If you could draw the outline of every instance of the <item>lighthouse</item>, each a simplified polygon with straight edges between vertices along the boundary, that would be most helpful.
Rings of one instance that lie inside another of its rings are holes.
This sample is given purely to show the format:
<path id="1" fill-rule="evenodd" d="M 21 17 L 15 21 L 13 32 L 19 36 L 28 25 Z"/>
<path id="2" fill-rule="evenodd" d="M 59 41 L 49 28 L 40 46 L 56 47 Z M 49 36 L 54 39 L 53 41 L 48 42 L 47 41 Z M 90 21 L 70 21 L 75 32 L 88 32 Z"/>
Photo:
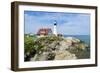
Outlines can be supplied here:
<path id="1" fill-rule="evenodd" d="M 53 34 L 57 36 L 57 22 L 55 20 L 54 25 L 54 27 Z"/>

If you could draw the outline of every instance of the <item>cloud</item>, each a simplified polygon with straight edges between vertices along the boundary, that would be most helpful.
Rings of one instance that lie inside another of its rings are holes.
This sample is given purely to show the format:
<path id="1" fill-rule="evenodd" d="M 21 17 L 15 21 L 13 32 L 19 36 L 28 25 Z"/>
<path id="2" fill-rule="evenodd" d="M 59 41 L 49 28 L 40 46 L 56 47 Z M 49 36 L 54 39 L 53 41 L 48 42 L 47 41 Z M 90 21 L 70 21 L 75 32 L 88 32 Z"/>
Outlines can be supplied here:
<path id="1" fill-rule="evenodd" d="M 35 11 L 37 12 L 30 11 L 32 12 L 28 11 L 25 11 L 25 33 L 35 33 L 39 30 L 37 29 L 44 28 L 48 28 L 46 27 L 53 29 L 53 24 L 56 19 L 58 26 L 57 24 L 57 29 L 59 33 L 66 34 L 72 34 L 70 35 L 76 34 L 80 35 L 89 34 L 90 32 L 90 15 L 88 14 L 72 13 L 62 13 L 58 12 L 60 13 L 54 12 L 39 12 Z"/>

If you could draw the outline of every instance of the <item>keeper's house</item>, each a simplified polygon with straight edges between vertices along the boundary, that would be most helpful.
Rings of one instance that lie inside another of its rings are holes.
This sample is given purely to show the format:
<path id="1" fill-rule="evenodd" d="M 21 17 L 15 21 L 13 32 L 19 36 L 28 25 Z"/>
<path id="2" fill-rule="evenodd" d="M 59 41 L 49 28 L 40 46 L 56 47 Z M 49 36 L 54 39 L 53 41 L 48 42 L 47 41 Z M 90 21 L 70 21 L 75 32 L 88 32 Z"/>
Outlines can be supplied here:
<path id="1" fill-rule="evenodd" d="M 38 30 L 37 35 L 40 36 L 44 36 L 53 34 L 51 29 L 49 28 L 42 28 Z"/>

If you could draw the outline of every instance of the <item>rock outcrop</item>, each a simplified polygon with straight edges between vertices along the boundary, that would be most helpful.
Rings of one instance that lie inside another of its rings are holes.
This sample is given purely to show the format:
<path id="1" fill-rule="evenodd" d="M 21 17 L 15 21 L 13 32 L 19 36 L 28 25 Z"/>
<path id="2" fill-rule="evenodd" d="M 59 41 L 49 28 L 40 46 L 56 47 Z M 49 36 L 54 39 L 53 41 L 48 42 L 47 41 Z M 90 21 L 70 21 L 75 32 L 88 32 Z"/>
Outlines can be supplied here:
<path id="1" fill-rule="evenodd" d="M 65 37 L 67 38 L 56 36 L 48 36 L 44 37 L 38 38 L 38 40 L 35 40 L 35 44 L 36 42 L 35 46 L 39 46 L 35 48 L 32 48 L 36 50 L 36 52 L 35 56 L 30 58 L 31 61 L 38 61 L 53 60 L 65 60 L 78 59 L 89 58 L 90 56 L 89 45 L 83 42 L 81 42 L 81 40 L 77 38 L 71 37 Z"/>
<path id="2" fill-rule="evenodd" d="M 64 51 L 58 51 L 55 56 L 55 60 L 67 60 L 76 59 L 78 58 L 74 55 L 76 54 L 73 54 L 68 51 L 62 50 Z"/>

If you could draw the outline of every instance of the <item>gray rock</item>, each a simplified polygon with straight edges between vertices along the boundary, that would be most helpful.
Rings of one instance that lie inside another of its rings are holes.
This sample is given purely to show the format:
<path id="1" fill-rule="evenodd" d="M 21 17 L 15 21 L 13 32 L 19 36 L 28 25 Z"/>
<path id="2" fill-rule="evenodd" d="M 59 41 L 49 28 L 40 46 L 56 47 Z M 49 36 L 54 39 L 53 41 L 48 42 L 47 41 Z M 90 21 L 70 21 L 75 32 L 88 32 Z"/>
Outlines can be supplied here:
<path id="1" fill-rule="evenodd" d="M 59 51 L 56 53 L 55 60 L 67 60 L 76 59 L 78 58 L 74 55 L 76 54 L 73 54 L 68 51 Z"/>

